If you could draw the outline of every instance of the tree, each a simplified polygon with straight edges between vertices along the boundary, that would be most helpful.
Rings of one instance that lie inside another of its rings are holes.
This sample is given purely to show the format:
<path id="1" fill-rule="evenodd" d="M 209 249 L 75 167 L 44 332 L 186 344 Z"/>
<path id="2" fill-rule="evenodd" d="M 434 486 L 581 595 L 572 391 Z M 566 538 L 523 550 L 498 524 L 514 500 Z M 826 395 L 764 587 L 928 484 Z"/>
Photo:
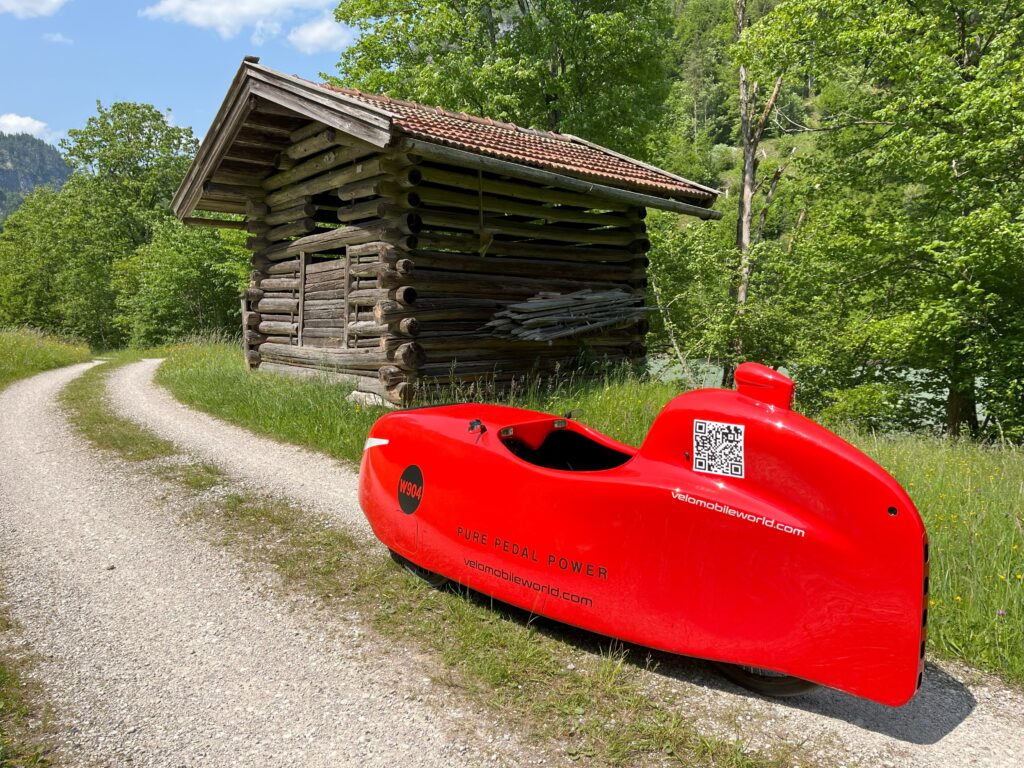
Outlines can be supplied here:
<path id="1" fill-rule="evenodd" d="M 438 0 L 345 0 L 336 8 L 336 18 L 360 31 L 356 43 L 344 51 L 338 66 L 338 84 L 546 129 L 573 133 L 628 153 L 643 153 L 649 131 L 658 119 L 668 88 L 665 67 L 670 18 L 666 3 L 655 0 L 464 0 L 455 3 Z"/>
<path id="2" fill-rule="evenodd" d="M 141 210 L 167 206 L 198 148 L 198 143 L 190 128 L 171 125 L 167 116 L 151 105 L 131 102 L 116 102 L 108 108 L 97 100 L 97 114 L 89 118 L 83 128 L 69 130 L 67 138 L 59 142 L 67 162 L 74 172 L 91 174 L 133 201 Z"/>
<path id="3" fill-rule="evenodd" d="M 1019 116 L 1024 112 L 1024 6 L 999 0 L 978 0 L 969 10 L 947 0 L 910 4 L 897 0 L 787 0 L 751 30 L 745 41 L 751 57 L 784 62 L 817 82 L 819 116 L 815 124 L 795 128 L 820 132 L 819 205 L 826 219 L 842 228 L 815 227 L 797 249 L 819 263 L 831 250 L 827 239 L 841 236 L 848 245 L 838 272 L 847 295 L 838 307 L 858 328 L 864 354 L 881 364 L 945 380 L 945 427 L 948 434 L 981 433 L 977 403 L 982 394 L 988 416 L 1001 418 L 1003 427 L 1024 424 L 1024 404 L 1005 399 L 1021 392 L 1020 317 L 1024 308 L 1024 133 Z M 860 209 L 848 209 L 843 199 L 860 199 Z M 843 206 L 842 216 L 827 213 Z"/>
<path id="4" fill-rule="evenodd" d="M 36 190 L 10 218 L 0 238 L 0 268 L 7 278 L 0 285 L 0 321 L 36 325 L 45 329 L 72 333 L 103 349 L 127 343 L 148 343 L 203 329 L 220 329 L 236 310 L 239 251 L 214 233 L 190 233 L 171 220 L 168 204 L 197 146 L 190 129 L 170 125 L 164 115 L 148 104 L 117 103 L 106 109 L 101 103 L 84 128 L 71 130 L 62 145 L 74 173 L 60 192 Z"/>
<path id="5" fill-rule="evenodd" d="M 184 226 L 171 217 L 160 215 L 151 240 L 114 265 L 113 285 L 117 293 L 117 321 L 131 345 L 142 346 L 161 344 L 204 332 L 237 332 L 240 308 L 237 296 L 247 283 L 249 264 L 244 233 Z"/>

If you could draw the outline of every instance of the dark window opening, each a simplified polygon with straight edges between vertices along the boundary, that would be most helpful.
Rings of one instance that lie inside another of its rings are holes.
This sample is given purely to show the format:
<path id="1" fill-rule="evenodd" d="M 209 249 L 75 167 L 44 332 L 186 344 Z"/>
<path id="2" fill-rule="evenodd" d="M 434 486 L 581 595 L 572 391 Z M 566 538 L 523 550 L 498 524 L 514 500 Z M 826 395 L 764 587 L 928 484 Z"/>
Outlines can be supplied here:
<path id="1" fill-rule="evenodd" d="M 573 471 L 595 471 L 615 468 L 627 462 L 633 456 L 610 448 L 572 430 L 561 429 L 550 432 L 538 448 L 534 449 L 514 437 L 503 439 L 504 445 L 517 457 L 532 464 L 551 469 Z"/>

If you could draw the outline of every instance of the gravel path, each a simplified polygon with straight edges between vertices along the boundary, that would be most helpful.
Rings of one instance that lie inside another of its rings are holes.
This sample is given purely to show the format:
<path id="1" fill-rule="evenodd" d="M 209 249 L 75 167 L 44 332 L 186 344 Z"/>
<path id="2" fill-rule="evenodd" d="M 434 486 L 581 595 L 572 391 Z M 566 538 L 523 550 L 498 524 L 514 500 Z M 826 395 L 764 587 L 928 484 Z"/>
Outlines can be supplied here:
<path id="1" fill-rule="evenodd" d="M 326 619 L 281 598 L 271 575 L 257 573 L 177 521 L 180 501 L 150 476 L 101 456 L 71 433 L 53 398 L 62 386 L 89 367 L 81 365 L 39 375 L 0 391 L 0 579 L 23 639 L 40 658 L 31 674 L 40 680 L 55 711 L 60 762 L 70 765 L 137 766 L 437 766 L 522 765 L 527 762 L 513 741 L 431 683 L 423 660 L 376 647 L 351 616 Z"/>
<path id="2" fill-rule="evenodd" d="M 334 518 L 369 536 L 371 532 L 358 503 L 358 475 L 347 466 L 322 454 L 262 437 L 200 412 L 182 406 L 164 389 L 153 384 L 153 377 L 161 361 L 152 358 L 117 369 L 109 379 L 109 392 L 114 408 L 124 415 L 191 452 L 218 465 L 236 479 L 259 485 L 265 491 L 290 498 L 323 515 Z M 267 471 L 268 464 L 276 467 L 273 473 Z"/>
<path id="3" fill-rule="evenodd" d="M 895 710 L 824 689 L 782 703 L 748 695 L 712 674 L 701 663 L 677 658 L 662 658 L 660 671 L 645 676 L 653 694 L 681 694 L 689 712 L 704 719 L 707 729 L 756 744 L 772 744 L 783 740 L 821 754 L 825 765 L 903 766 L 945 768 L 960 766 L 1008 768 L 1024 765 L 1024 695 L 993 678 L 954 664 L 928 665 L 922 690 L 909 705 Z M 121 412 L 239 477 L 368 531 L 355 497 L 356 476 L 350 469 L 319 454 L 271 441 L 185 407 L 151 381 L 159 361 L 149 360 L 122 368 L 111 380 L 111 393 Z M 272 456 L 280 471 L 269 477 L 252 458 L 256 455 Z"/>

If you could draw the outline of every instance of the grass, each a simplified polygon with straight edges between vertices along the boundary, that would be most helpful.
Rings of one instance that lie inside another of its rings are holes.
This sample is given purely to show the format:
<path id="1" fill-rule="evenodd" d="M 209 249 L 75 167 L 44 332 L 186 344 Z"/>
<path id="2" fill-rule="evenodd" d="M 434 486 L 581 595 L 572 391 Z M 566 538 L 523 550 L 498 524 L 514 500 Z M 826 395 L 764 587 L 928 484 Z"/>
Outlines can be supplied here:
<path id="1" fill-rule="evenodd" d="M 1018 447 L 982 447 L 972 443 L 920 436 L 909 437 L 854 437 L 854 442 L 895 476 L 911 495 L 924 519 L 930 537 L 931 563 L 928 643 L 931 651 L 995 672 L 1017 684 L 1024 682 L 1024 452 Z"/>
<path id="2" fill-rule="evenodd" d="M 175 446 L 169 441 L 162 439 L 131 421 L 115 416 L 107 401 L 106 378 L 112 369 L 143 358 L 143 353 L 136 351 L 123 351 L 111 356 L 110 361 L 87 371 L 67 385 L 60 393 L 59 400 L 75 429 L 82 435 L 102 449 L 114 451 L 129 461 L 142 461 L 167 457 L 177 454 Z M 93 407 L 96 402 L 102 403 L 102 407 Z"/>
<path id="3" fill-rule="evenodd" d="M 1018 684 L 1024 683 L 1024 452 L 1014 447 L 991 447 L 913 435 L 881 437 L 850 434 L 844 436 L 876 460 L 907 488 L 922 514 L 931 539 L 931 599 L 928 640 L 930 653 L 967 662 Z M 366 432 L 383 410 L 354 405 L 344 400 L 346 391 L 338 385 L 245 372 L 237 348 L 226 343 L 175 347 L 157 377 L 180 400 L 212 414 L 270 436 L 319 450 L 341 459 L 358 462 Z M 581 421 L 626 443 L 640 445 L 659 409 L 679 391 L 670 384 L 646 381 L 622 372 L 593 381 L 571 380 L 556 386 L 537 384 L 504 399 L 511 404 L 557 413 L 573 410 Z"/>
<path id="4" fill-rule="evenodd" d="M 16 328 L 8 329 L 0 328 L 0 390 L 14 381 L 50 369 L 91 360 L 90 350 L 87 346 L 33 330 Z"/>
<path id="5" fill-rule="evenodd" d="M 46 725 L 40 713 L 40 695 L 26 681 L 24 673 L 25 661 L 11 653 L 6 653 L 7 647 L 6 639 L 16 631 L 16 627 L 8 612 L 0 604 L 0 768 L 17 768 L 49 765 L 46 742 Z"/>
<path id="6" fill-rule="evenodd" d="M 643 661 L 626 663 L 630 654 L 619 644 L 584 634 L 577 649 L 560 635 L 544 633 L 528 615 L 471 593 L 431 589 L 393 565 L 375 544 L 326 524 L 284 500 L 232 491 L 217 468 L 189 463 L 186 456 L 113 413 L 102 389 L 103 377 L 132 357 L 123 355 L 86 373 L 89 379 L 64 394 L 63 402 L 79 432 L 101 447 L 192 492 L 193 505 L 184 515 L 248 561 L 272 566 L 289 585 L 328 609 L 355 610 L 381 635 L 435 659 L 446 681 L 496 711 L 502 721 L 514 722 L 521 732 L 588 764 L 608 765 L 676 763 L 724 768 L 768 768 L 804 764 L 787 747 L 778 744 L 768 752 L 751 751 L 731 741 L 701 734 L 687 713 L 686 701 L 665 701 L 644 691 L 640 677 Z M 322 407 L 329 422 L 339 408 L 372 422 L 374 416 L 315 383 L 231 374 L 229 386 L 242 386 L 245 397 L 274 423 L 291 409 Z M 202 379 L 203 361 L 230 369 L 222 348 L 199 347 L 172 353 L 177 361 L 194 352 L 200 359 L 185 361 L 193 376 Z M 343 457 L 347 440 L 335 440 L 328 429 L 316 433 Z M 207 402 L 237 407 L 210 389 Z"/>

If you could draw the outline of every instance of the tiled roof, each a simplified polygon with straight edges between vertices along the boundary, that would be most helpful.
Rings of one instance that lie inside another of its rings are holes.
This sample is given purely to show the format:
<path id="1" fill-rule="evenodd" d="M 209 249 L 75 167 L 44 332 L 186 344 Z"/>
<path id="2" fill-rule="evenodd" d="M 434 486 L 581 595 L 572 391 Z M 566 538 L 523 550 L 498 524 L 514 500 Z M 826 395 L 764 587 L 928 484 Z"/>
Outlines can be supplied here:
<path id="1" fill-rule="evenodd" d="M 524 128 L 511 124 L 345 88 L 324 84 L 324 88 L 391 114 L 394 129 L 409 136 L 473 152 L 590 180 L 611 186 L 632 188 L 665 197 L 682 198 L 702 204 L 710 204 L 716 194 L 712 190 L 569 135 Z"/>

